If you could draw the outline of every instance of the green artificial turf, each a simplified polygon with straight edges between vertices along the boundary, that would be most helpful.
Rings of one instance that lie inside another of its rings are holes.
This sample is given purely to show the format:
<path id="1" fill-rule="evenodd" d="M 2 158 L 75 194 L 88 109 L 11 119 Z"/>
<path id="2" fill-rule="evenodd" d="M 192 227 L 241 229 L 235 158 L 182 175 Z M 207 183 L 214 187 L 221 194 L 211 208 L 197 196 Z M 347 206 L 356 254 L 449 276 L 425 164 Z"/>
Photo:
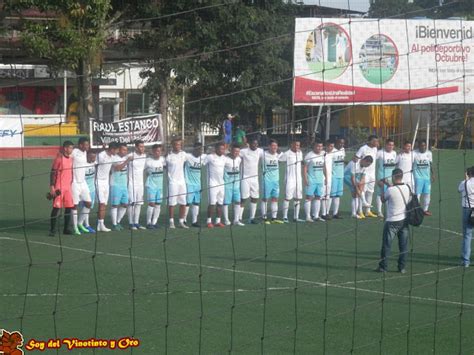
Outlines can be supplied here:
<path id="1" fill-rule="evenodd" d="M 440 174 L 433 186 L 432 207 L 433 216 L 425 219 L 423 227 L 413 229 L 407 275 L 396 273 L 396 255 L 389 262 L 390 271 L 385 275 L 374 272 L 379 255 L 383 221 L 376 219 L 357 221 L 349 218 L 350 204 L 347 192 L 341 204 L 343 219 L 326 223 L 273 225 L 250 225 L 223 229 L 135 231 L 126 231 L 95 235 L 47 237 L 50 202 L 44 198 L 47 189 L 50 160 L 24 161 L 24 180 L 20 161 L 0 161 L 0 298 L 0 329 L 22 330 L 26 344 L 30 339 L 45 340 L 65 337 L 115 339 L 131 335 L 141 341 L 134 354 L 190 353 L 221 354 L 230 351 L 245 354 L 263 353 L 336 354 L 401 354 L 472 354 L 474 350 L 474 279 L 472 269 L 458 268 L 461 239 L 460 202 L 457 187 L 466 165 L 474 165 L 474 154 L 455 151 L 437 151 L 433 154 Z M 160 222 L 165 221 L 166 213 L 163 207 Z M 75 353 L 86 354 L 93 351 L 81 349 Z M 399 252 L 395 241 L 393 253 Z M 59 353 L 68 353 L 63 346 Z"/>

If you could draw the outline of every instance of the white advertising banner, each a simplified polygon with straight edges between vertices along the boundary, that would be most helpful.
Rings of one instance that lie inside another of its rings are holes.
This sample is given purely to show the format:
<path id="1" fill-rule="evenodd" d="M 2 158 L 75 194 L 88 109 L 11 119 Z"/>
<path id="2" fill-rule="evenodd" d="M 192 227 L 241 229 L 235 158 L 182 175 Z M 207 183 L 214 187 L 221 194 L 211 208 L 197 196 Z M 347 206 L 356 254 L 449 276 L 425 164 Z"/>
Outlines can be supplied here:
<path id="1" fill-rule="evenodd" d="M 10 118 L 4 118 L 0 117 L 0 148 L 10 147 L 14 147 L 21 148 L 23 145 L 23 131 L 21 121 L 19 118 L 14 119 Z"/>
<path id="2" fill-rule="evenodd" d="M 325 18 L 297 18 L 295 26 L 294 75 L 293 101 L 295 105 L 370 104 L 399 103 L 428 103 L 455 104 L 474 103 L 474 21 L 412 19 L 414 20 Z"/>

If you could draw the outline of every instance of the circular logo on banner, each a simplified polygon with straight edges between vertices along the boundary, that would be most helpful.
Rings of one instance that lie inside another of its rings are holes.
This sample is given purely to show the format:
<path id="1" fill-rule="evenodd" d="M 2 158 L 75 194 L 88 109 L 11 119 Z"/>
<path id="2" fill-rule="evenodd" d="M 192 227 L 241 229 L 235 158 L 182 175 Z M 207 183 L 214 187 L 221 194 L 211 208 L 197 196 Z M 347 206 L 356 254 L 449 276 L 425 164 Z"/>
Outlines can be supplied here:
<path id="1" fill-rule="evenodd" d="M 337 78 L 343 74 L 352 61 L 352 55 L 350 37 L 343 27 L 332 23 L 326 23 L 319 26 L 310 33 L 307 39 L 305 53 L 307 63 L 313 74 L 325 80 L 332 80 Z"/>
<path id="2" fill-rule="evenodd" d="M 392 39 L 383 34 L 376 34 L 367 39 L 361 47 L 359 57 L 359 67 L 365 79 L 372 84 L 380 85 L 392 79 L 397 70 L 399 61 L 398 50 Z"/>

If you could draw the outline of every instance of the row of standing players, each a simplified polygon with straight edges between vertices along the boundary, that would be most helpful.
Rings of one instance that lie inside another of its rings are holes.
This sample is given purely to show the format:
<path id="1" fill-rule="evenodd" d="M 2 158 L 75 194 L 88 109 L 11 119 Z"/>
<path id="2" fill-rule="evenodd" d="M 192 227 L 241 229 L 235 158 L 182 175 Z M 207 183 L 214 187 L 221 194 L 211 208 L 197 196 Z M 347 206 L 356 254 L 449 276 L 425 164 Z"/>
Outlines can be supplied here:
<path id="1" fill-rule="evenodd" d="M 164 158 L 161 145 L 152 145 L 151 156 L 146 156 L 144 142 L 136 141 L 134 152 L 129 153 L 126 144 L 110 143 L 108 148 L 97 154 L 90 149 L 89 141 L 85 138 L 80 139 L 76 149 L 72 142 L 64 142 L 63 148 L 54 161 L 51 173 L 50 196 L 54 198 L 50 234 L 55 235 L 60 208 L 65 208 L 64 234 L 76 234 L 96 232 L 89 224 L 89 214 L 97 200 L 99 206 L 97 230 L 103 232 L 111 231 L 104 222 L 107 205 L 110 204 L 110 216 L 113 230 L 123 230 L 121 222 L 128 210 L 129 229 L 156 229 L 163 200 L 163 176 L 167 175 L 167 194 L 166 199 L 169 210 L 169 228 L 175 228 L 174 209 L 179 205 L 179 227 L 188 228 L 187 217 L 191 209 L 193 227 L 199 227 L 199 211 L 203 189 L 202 178 L 202 169 L 207 166 L 207 187 L 208 195 L 207 228 L 224 227 L 231 224 L 229 217 L 229 205 L 234 207 L 233 225 L 243 226 L 244 206 L 249 205 L 249 223 L 288 223 L 289 204 L 293 200 L 293 220 L 297 222 L 325 221 L 334 218 L 340 218 L 339 207 L 345 183 L 352 192 L 352 217 L 360 219 L 368 217 L 383 217 L 380 191 L 391 184 L 390 178 L 394 167 L 400 167 L 404 173 L 404 181 L 423 198 L 423 208 L 428 216 L 432 174 L 432 154 L 427 149 L 425 140 L 418 142 L 418 151 L 412 151 L 410 143 L 406 142 L 401 153 L 397 155 L 392 140 L 386 139 L 384 149 L 378 150 L 379 142 L 377 136 L 369 136 L 366 144 L 360 148 L 351 161 L 345 166 L 344 139 L 314 143 L 310 152 L 303 156 L 299 141 L 293 141 L 288 151 L 280 153 L 277 141 L 271 139 L 267 150 L 259 149 L 257 141 L 251 141 L 247 147 L 232 146 L 227 156 L 223 143 L 217 143 L 212 154 L 203 154 L 201 145 L 196 144 L 191 154 L 182 151 L 182 141 L 176 138 L 172 142 L 172 150 Z M 282 219 L 278 218 L 280 191 L 280 162 L 286 163 L 285 174 L 285 193 L 282 209 Z M 141 206 L 147 203 L 146 228 L 140 224 Z M 377 192 L 377 215 L 371 212 L 371 203 L 375 189 Z M 300 205 L 304 199 L 305 219 L 299 219 Z M 257 204 L 260 199 L 261 218 L 256 218 Z"/>

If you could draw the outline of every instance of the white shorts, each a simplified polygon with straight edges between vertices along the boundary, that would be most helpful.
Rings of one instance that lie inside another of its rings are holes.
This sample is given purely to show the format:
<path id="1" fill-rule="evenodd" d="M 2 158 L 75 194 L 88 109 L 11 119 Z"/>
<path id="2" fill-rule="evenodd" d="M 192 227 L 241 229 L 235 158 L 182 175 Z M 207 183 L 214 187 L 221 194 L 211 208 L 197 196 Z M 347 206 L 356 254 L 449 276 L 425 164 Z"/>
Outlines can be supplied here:
<path id="1" fill-rule="evenodd" d="M 73 200 L 74 205 L 78 205 L 81 201 L 87 202 L 91 202 L 91 198 L 90 194 L 89 189 L 86 182 L 78 183 L 73 182 L 71 190 L 72 194 Z"/>
<path id="2" fill-rule="evenodd" d="M 414 191 L 414 181 L 413 174 L 411 173 L 405 173 L 402 180 L 404 184 L 408 185 L 410 188 L 413 193 Z"/>
<path id="3" fill-rule="evenodd" d="M 376 179 L 375 175 L 371 175 L 367 174 L 365 177 L 365 181 L 364 190 L 365 192 L 369 192 L 373 193 L 375 190 L 375 185 Z"/>
<path id="4" fill-rule="evenodd" d="M 286 183 L 285 198 L 286 200 L 297 199 L 302 199 L 303 192 L 302 194 L 303 187 L 301 181 L 295 182 L 297 181 L 287 181 Z"/>
<path id="5" fill-rule="evenodd" d="M 186 197 L 187 191 L 185 183 L 181 183 L 169 183 L 168 194 L 168 205 L 170 206 L 174 206 L 177 204 L 182 205 L 186 205 Z"/>
<path id="6" fill-rule="evenodd" d="M 110 189 L 108 180 L 97 180 L 96 183 L 96 191 L 99 204 L 103 204 L 107 205 L 108 204 L 109 194 L 109 189 Z"/>
<path id="7" fill-rule="evenodd" d="M 224 185 L 217 185 L 219 186 L 211 187 L 209 189 L 209 203 L 210 205 L 214 205 L 218 204 L 219 205 L 223 205 L 224 199 L 225 189 Z"/>
<path id="8" fill-rule="evenodd" d="M 141 205 L 144 203 L 144 186 L 143 184 L 141 185 L 130 185 L 128 186 L 129 198 L 129 202 L 130 204 Z"/>
<path id="9" fill-rule="evenodd" d="M 259 197 L 259 182 L 258 177 L 251 177 L 247 178 L 243 178 L 241 182 L 241 198 L 243 199 L 247 199 L 250 197 L 254 199 L 258 199 Z"/>

